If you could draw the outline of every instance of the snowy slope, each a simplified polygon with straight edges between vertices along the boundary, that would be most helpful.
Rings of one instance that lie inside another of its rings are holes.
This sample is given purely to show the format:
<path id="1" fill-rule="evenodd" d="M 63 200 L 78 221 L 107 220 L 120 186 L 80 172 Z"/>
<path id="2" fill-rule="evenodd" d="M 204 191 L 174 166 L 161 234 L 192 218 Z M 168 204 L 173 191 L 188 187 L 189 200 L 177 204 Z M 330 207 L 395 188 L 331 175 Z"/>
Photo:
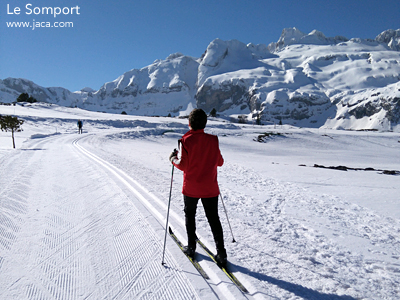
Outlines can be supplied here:
<path id="1" fill-rule="evenodd" d="M 198 105 L 210 111 L 213 106 L 227 114 L 247 114 L 250 121 L 261 113 L 261 119 L 266 122 L 277 123 L 281 120 L 286 123 L 310 127 L 330 126 L 332 128 L 361 129 L 388 129 L 389 121 L 395 126 L 399 123 L 400 76 L 400 52 L 389 50 L 387 45 L 376 41 L 355 39 L 349 40 L 342 37 L 326 38 L 322 33 L 314 31 L 307 36 L 295 28 L 284 30 L 279 42 L 268 47 L 274 54 L 263 57 L 240 54 L 246 67 L 240 66 L 235 67 L 237 53 L 245 53 L 243 44 L 224 42 L 226 48 L 212 42 L 208 48 L 228 49 L 224 51 L 213 51 L 215 69 L 221 68 L 221 72 L 209 76 L 199 89 L 197 95 Z M 233 67 L 228 69 L 224 64 Z M 204 59 L 208 58 L 208 50 Z"/>
<path id="2" fill-rule="evenodd" d="M 0 113 L 16 115 L 24 119 L 23 132 L 16 134 L 17 150 L 12 149 L 10 133 L 0 132 L 0 299 L 310 299 L 398 299 L 400 295 L 400 228 L 399 175 L 384 175 L 384 171 L 400 171 L 399 135 L 391 132 L 362 132 L 277 126 L 236 125 L 218 120 L 209 120 L 206 131 L 218 135 L 225 164 L 219 170 L 220 188 L 237 244 L 233 242 L 224 210 L 220 208 L 230 266 L 249 291 L 247 295 L 241 294 L 199 249 L 200 262 L 212 279 L 206 281 L 199 276 L 171 239 L 167 239 L 166 259 L 167 267 L 161 265 L 165 220 L 171 176 L 171 166 L 167 157 L 187 128 L 187 119 L 113 115 L 51 105 L 36 104 L 21 106 L 0 106 Z M 172 190 L 170 223 L 181 239 L 185 241 L 181 195 L 182 173 L 175 170 Z M 200 206 L 198 213 L 197 234 L 211 249 L 215 249 L 206 219 Z M 344 171 L 314 167 L 315 163 L 321 166 L 342 166 L 361 169 Z M 76 123 L 79 118 L 84 122 L 84 135 L 78 135 Z"/>
<path id="3" fill-rule="evenodd" d="M 0 81 L 0 96 L 1 102 L 6 103 L 10 103 L 15 102 L 19 95 L 23 93 L 27 93 L 32 96 L 36 99 L 41 102 L 45 102 L 62 105 L 63 106 L 72 106 L 76 102 L 79 97 L 72 93 L 66 89 L 59 87 L 55 87 L 45 88 L 38 85 L 29 80 L 25 79 L 17 78 L 7 78 Z"/>
<path id="4" fill-rule="evenodd" d="M 245 44 L 237 40 L 225 41 L 216 39 L 209 44 L 203 55 L 199 59 L 176 53 L 143 68 L 130 70 L 111 82 L 106 83 L 97 91 L 86 88 L 73 93 L 63 88 L 44 88 L 24 79 L 8 78 L 0 81 L 0 102 L 12 103 L 21 92 L 26 92 L 41 101 L 72 107 L 78 107 L 93 111 L 152 116 L 184 116 L 194 107 L 203 108 L 208 114 L 214 108 L 221 116 L 238 120 L 238 116 L 250 123 L 258 119 L 265 124 L 280 123 L 317 128 L 323 126 L 328 128 L 398 130 L 400 119 L 400 54 L 399 49 L 400 37 L 399 30 L 385 30 L 373 40 L 349 39 L 339 36 L 331 38 L 316 30 L 306 34 L 295 28 L 288 28 L 283 30 L 278 42 L 265 45 Z"/>
<path id="5" fill-rule="evenodd" d="M 106 83 L 97 91 L 93 93 L 82 93 L 82 103 L 77 106 L 86 108 L 84 109 L 106 111 L 116 113 L 125 112 L 143 115 L 167 115 L 169 114 L 176 115 L 186 110 L 188 106 L 192 107 L 194 105 L 193 101 L 198 63 L 195 59 L 179 54 L 174 54 L 163 60 L 157 60 L 151 65 L 140 70 L 132 70 L 124 74 L 112 82 Z"/>

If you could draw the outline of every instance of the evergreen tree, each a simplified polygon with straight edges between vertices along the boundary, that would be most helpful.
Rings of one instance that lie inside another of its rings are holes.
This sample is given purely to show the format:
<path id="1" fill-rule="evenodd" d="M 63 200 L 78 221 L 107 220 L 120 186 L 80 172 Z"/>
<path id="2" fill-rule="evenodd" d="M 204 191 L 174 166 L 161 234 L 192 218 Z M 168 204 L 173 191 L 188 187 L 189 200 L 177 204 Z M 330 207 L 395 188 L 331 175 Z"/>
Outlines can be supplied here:
<path id="1" fill-rule="evenodd" d="M 27 93 L 23 93 L 17 98 L 17 102 L 23 102 L 34 103 L 38 101 L 33 97 L 28 95 L 30 94 Z"/>
<path id="2" fill-rule="evenodd" d="M 28 102 L 29 96 L 29 94 L 27 93 L 22 93 L 22 95 L 21 93 L 17 99 L 17 102 Z"/>
<path id="3" fill-rule="evenodd" d="M 216 109 L 214 108 L 213 108 L 210 113 L 210 116 L 215 117 L 216 117 L 217 113 Z"/>
<path id="4" fill-rule="evenodd" d="M 19 127 L 24 123 L 24 120 L 21 120 L 16 117 L 14 117 L 10 115 L 2 116 L 0 114 L 0 126 L 2 131 L 7 131 L 5 132 L 11 131 L 12 135 L 13 147 L 15 150 L 15 143 L 14 136 L 14 132 L 21 132 L 23 128 Z"/>

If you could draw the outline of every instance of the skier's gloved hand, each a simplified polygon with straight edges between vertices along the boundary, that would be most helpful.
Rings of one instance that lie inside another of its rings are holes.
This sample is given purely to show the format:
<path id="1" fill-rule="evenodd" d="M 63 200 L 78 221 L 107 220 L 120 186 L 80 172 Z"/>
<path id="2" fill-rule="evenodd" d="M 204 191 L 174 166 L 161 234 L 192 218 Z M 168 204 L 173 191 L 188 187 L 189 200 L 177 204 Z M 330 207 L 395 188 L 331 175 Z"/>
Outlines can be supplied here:
<path id="1" fill-rule="evenodd" d="M 172 164 L 175 160 L 179 159 L 177 158 L 178 152 L 177 148 L 176 150 L 175 148 L 174 151 L 170 154 L 169 159 Z"/>

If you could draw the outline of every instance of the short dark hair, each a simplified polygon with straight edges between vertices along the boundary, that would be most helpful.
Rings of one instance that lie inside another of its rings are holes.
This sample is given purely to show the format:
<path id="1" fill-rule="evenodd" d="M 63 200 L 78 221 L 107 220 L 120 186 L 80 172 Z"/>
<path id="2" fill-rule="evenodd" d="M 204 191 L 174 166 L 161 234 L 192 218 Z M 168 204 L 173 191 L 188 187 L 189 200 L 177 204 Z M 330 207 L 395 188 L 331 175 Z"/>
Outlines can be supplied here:
<path id="1" fill-rule="evenodd" d="M 207 120 L 207 116 L 205 112 L 201 109 L 200 109 L 197 108 L 192 110 L 189 116 L 189 123 L 193 131 L 203 129 L 206 127 Z"/>

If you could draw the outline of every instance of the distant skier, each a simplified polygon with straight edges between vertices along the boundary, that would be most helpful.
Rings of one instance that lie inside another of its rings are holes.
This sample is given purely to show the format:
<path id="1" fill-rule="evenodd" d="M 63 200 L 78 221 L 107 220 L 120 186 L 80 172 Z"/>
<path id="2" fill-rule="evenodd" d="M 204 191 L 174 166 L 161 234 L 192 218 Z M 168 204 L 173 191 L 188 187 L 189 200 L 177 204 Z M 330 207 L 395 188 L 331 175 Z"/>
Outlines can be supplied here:
<path id="1" fill-rule="evenodd" d="M 82 130 L 83 122 L 80 120 L 78 120 L 77 124 L 78 128 L 79 132 L 78 130 L 79 134 L 82 134 Z"/>
<path id="2" fill-rule="evenodd" d="M 227 254 L 224 245 L 223 231 L 218 213 L 218 197 L 220 193 L 217 178 L 217 167 L 222 166 L 224 162 L 223 158 L 220 152 L 218 137 L 213 135 L 204 133 L 207 121 L 207 114 L 201 109 L 194 109 L 189 116 L 189 126 L 190 130 L 179 140 L 180 156 L 179 160 L 177 151 L 172 152 L 169 158 L 172 164 L 179 169 L 184 172 L 182 193 L 184 198 L 184 203 L 185 221 L 188 240 L 188 244 L 185 248 L 184 252 L 194 258 L 196 246 L 196 223 L 195 218 L 198 201 L 201 198 L 205 213 L 212 231 L 217 251 L 216 259 L 218 263 L 225 266 L 227 262 Z"/>

